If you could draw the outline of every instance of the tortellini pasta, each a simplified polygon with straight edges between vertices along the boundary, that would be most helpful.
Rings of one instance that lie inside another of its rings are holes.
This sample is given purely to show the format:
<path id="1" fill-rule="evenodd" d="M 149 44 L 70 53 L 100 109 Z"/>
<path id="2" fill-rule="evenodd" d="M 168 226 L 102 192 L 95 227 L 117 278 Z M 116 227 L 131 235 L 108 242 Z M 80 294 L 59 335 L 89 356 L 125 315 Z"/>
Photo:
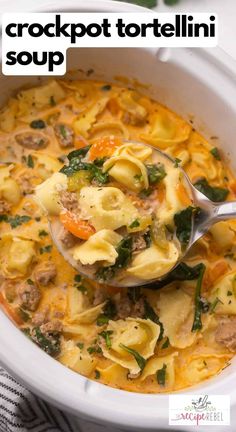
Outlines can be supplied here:
<path id="1" fill-rule="evenodd" d="M 104 98 L 97 102 L 93 107 L 88 109 L 87 112 L 82 114 L 74 123 L 74 127 L 76 134 L 80 134 L 86 138 L 88 136 L 88 132 L 96 120 L 96 117 L 104 110 L 107 103 L 109 99 L 108 97 L 104 97 Z"/>
<path id="2" fill-rule="evenodd" d="M 210 301 L 216 303 L 214 311 L 217 314 L 223 314 L 236 315 L 236 273 L 232 272 L 221 278 L 213 288 L 210 297 Z"/>
<path id="3" fill-rule="evenodd" d="M 14 167 L 12 165 L 8 166 L 4 166 L 0 167 L 0 197 L 1 197 L 13 205 L 17 205 L 19 202 L 21 198 L 21 191 L 19 186 L 17 182 L 14 178 L 11 177 L 11 172 Z"/>
<path id="4" fill-rule="evenodd" d="M 139 278 L 143 280 L 148 280 L 158 278 L 165 274 L 173 267 L 177 260 L 179 255 L 178 249 L 176 247 L 173 243 L 168 243 L 168 250 L 165 250 L 155 245 L 154 245 L 138 254 L 133 260 L 130 267 L 127 271 L 130 274 Z"/>
<path id="5" fill-rule="evenodd" d="M 138 211 L 129 199 L 125 195 L 122 191 L 114 187 L 95 187 L 89 186 L 81 189 L 79 203 L 82 213 L 82 217 L 89 220 L 95 228 L 97 230 L 107 229 L 114 230 L 119 228 L 122 226 L 126 226 L 139 216 Z"/>
<path id="6" fill-rule="evenodd" d="M 179 353 L 175 352 L 174 353 L 161 357 L 156 356 L 148 360 L 148 361 L 141 376 L 141 381 L 143 381 L 148 377 L 156 374 L 158 370 L 161 370 L 165 365 L 166 367 L 166 371 L 165 386 L 168 388 L 173 388 L 175 381 L 175 358 L 178 354 Z"/>
<path id="7" fill-rule="evenodd" d="M 72 342 L 70 342 L 65 345 L 63 352 L 59 359 L 61 363 L 72 369 L 74 371 L 86 376 L 90 375 L 95 368 L 97 363 L 93 357 L 89 355 L 89 353 L 85 351 L 84 351 L 82 356 L 81 354 L 81 350 Z"/>
<path id="8" fill-rule="evenodd" d="M 136 192 L 144 189 L 148 188 L 149 183 L 146 169 L 143 163 L 138 159 L 134 157 L 130 156 L 125 156 L 121 155 L 119 156 L 115 156 L 111 158 L 105 163 L 103 168 L 105 172 L 109 170 L 109 175 L 117 181 L 127 187 L 131 190 Z"/>
<path id="9" fill-rule="evenodd" d="M 135 158 L 141 161 L 141 162 L 145 162 L 152 154 L 152 148 L 145 145 L 134 143 L 129 143 L 120 146 L 115 150 L 114 155 L 115 156 L 125 156 Z"/>
<path id="10" fill-rule="evenodd" d="M 56 215 L 60 213 L 61 207 L 59 198 L 59 194 L 61 191 L 66 189 L 67 185 L 67 178 L 65 174 L 58 172 L 60 173 L 54 173 L 52 176 L 36 187 L 35 192 L 35 200 L 40 206 L 43 210 L 51 215 Z"/>
<path id="11" fill-rule="evenodd" d="M 147 359 L 153 355 L 155 346 L 160 332 L 160 327 L 152 321 L 150 320 L 127 318 L 126 320 L 110 321 L 107 330 L 111 332 L 111 348 L 109 349 L 104 345 L 102 348 L 104 356 L 109 359 L 130 370 L 132 374 L 140 373 L 140 367 L 133 356 L 125 351 L 122 345 L 137 351 L 144 359 Z"/>
<path id="12" fill-rule="evenodd" d="M 14 271 L 19 272 L 23 274 L 26 274 L 29 266 L 35 256 L 35 251 L 34 242 L 29 240 L 25 240 L 18 238 L 13 237 L 12 242 L 10 247 L 8 259 L 7 268 L 10 271 Z"/>
<path id="13" fill-rule="evenodd" d="M 114 264 L 118 254 L 116 250 L 116 247 L 122 238 L 120 235 L 111 230 L 103 229 L 92 235 L 86 242 L 81 245 L 76 246 L 73 250 L 72 254 L 74 259 L 80 261 L 84 265 L 89 264 L 93 264 L 98 261 L 103 261 L 109 264 Z"/>

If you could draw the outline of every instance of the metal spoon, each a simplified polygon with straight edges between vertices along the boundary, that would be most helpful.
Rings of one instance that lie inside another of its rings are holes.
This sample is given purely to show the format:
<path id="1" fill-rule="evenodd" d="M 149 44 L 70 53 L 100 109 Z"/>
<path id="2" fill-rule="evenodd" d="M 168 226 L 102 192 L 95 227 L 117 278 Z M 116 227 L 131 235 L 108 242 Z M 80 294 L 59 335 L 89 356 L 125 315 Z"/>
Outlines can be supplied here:
<path id="1" fill-rule="evenodd" d="M 236 217 L 236 201 L 216 203 L 211 201 L 203 194 L 194 187 L 185 171 L 180 167 L 179 167 L 183 174 L 192 196 L 194 206 L 198 207 L 200 210 L 197 220 L 193 218 L 192 223 L 192 230 L 189 242 L 180 258 L 170 270 L 171 271 L 182 261 L 194 243 L 206 233 L 207 233 L 211 226 L 220 221 L 222 221 Z M 86 268 L 72 258 L 68 250 L 64 249 L 59 239 L 58 233 L 61 226 L 59 220 L 53 222 L 49 220 L 49 225 L 52 239 L 57 248 L 67 262 L 83 275 L 88 278 L 92 279 L 96 279 L 94 274 L 92 274 L 89 270 L 87 265 Z M 125 285 L 114 279 L 108 283 L 113 286 L 142 286 L 148 288 L 149 284 L 153 289 L 156 282 L 161 280 L 168 275 L 166 274 L 160 278 L 146 281 L 140 281 L 140 279 L 134 280 L 132 284 L 127 284 Z M 156 152 L 173 163 L 175 162 L 171 157 L 160 150 L 152 146 L 138 142 L 130 141 L 125 141 L 135 144 L 140 144 L 151 147 Z"/>

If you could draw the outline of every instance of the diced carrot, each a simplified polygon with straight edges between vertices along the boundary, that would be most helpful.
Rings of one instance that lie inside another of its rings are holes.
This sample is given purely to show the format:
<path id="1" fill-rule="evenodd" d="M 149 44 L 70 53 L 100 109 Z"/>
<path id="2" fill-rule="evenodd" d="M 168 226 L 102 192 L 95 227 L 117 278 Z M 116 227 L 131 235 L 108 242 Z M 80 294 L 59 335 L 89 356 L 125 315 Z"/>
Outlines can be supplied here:
<path id="1" fill-rule="evenodd" d="M 60 220 L 63 225 L 64 225 L 65 229 L 77 237 L 83 240 L 86 240 L 92 235 L 96 232 L 94 227 L 84 220 L 77 219 L 70 211 L 64 213 L 64 212 L 60 214 Z"/>
<path id="2" fill-rule="evenodd" d="M 91 146 L 89 153 L 89 159 L 92 161 L 98 158 L 107 157 L 105 156 L 110 156 L 113 154 L 114 150 L 122 144 L 121 140 L 117 137 L 111 136 L 108 136 L 100 138 Z"/>
<path id="3" fill-rule="evenodd" d="M 74 141 L 74 145 L 76 149 L 79 149 L 85 147 L 89 145 L 88 141 L 82 136 L 81 135 L 77 135 L 76 137 L 75 135 Z"/>
<path id="4" fill-rule="evenodd" d="M 179 183 L 176 188 L 177 195 L 181 203 L 185 206 L 189 206 L 191 204 L 191 200 L 187 193 L 186 189 L 182 183 Z"/>
<path id="5" fill-rule="evenodd" d="M 1 291 L 0 294 L 0 303 L 3 307 L 4 311 L 6 312 L 9 317 L 10 318 L 18 325 L 22 325 L 23 323 L 23 322 L 19 315 L 9 304 L 3 295 Z"/>
<path id="6" fill-rule="evenodd" d="M 222 259 L 223 260 L 218 261 L 214 266 L 208 269 L 205 273 L 203 281 L 203 285 L 205 289 L 211 288 L 218 278 L 224 275 L 229 269 L 228 262 L 227 264 L 226 260 Z"/>

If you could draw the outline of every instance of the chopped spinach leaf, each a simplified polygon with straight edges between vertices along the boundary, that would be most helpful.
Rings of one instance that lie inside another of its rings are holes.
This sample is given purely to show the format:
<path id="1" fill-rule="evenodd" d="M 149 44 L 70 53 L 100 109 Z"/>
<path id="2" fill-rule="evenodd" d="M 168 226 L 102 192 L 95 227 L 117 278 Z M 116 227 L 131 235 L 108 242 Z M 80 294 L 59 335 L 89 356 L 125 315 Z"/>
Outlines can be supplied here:
<path id="1" fill-rule="evenodd" d="M 166 172 L 163 164 L 157 163 L 159 164 L 147 164 L 146 166 L 149 182 L 151 185 L 159 183 L 166 175 Z"/>
<path id="2" fill-rule="evenodd" d="M 97 319 L 97 324 L 98 326 L 102 326 L 108 323 L 109 321 L 109 317 L 103 314 L 100 314 Z"/>
<path id="3" fill-rule="evenodd" d="M 29 154 L 26 160 L 26 163 L 29 168 L 34 168 L 34 161 L 32 155 Z"/>
<path id="4" fill-rule="evenodd" d="M 210 314 L 213 314 L 215 310 L 215 309 L 218 304 L 219 303 L 223 304 L 223 303 L 217 296 L 214 301 L 211 303 L 210 308 Z"/>
<path id="5" fill-rule="evenodd" d="M 194 319 L 191 331 L 193 332 L 201 329 L 202 327 L 201 314 L 202 310 L 201 303 L 201 291 L 203 278 L 206 268 L 206 267 L 202 262 L 201 267 L 201 269 L 199 274 L 196 286 L 195 295 L 195 306 Z"/>
<path id="6" fill-rule="evenodd" d="M 156 375 L 157 380 L 159 385 L 164 386 L 165 386 L 166 378 L 166 373 L 167 365 L 165 364 L 163 364 L 163 367 L 161 369 L 157 370 Z"/>
<path id="7" fill-rule="evenodd" d="M 215 147 L 211 149 L 210 152 L 216 160 L 220 161 L 221 159 L 221 158 L 218 148 Z"/>
<path id="8" fill-rule="evenodd" d="M 40 254 L 46 253 L 50 253 L 52 249 L 52 245 L 48 245 L 41 247 L 39 250 Z"/>
<path id="9" fill-rule="evenodd" d="M 84 347 L 84 343 L 80 342 L 79 342 L 76 344 L 81 351 Z"/>
<path id="10" fill-rule="evenodd" d="M 205 178 L 198 180 L 194 185 L 195 187 L 209 199 L 214 202 L 220 202 L 225 201 L 229 192 L 229 190 L 225 188 L 215 187 L 210 186 L 206 178 Z"/>
<path id="11" fill-rule="evenodd" d="M 169 339 L 168 336 L 163 344 L 162 343 L 161 349 L 165 349 L 169 347 L 170 345 Z"/>
<path id="12" fill-rule="evenodd" d="M 96 166 L 101 167 L 102 167 L 104 163 L 107 159 L 107 157 L 103 157 L 101 158 L 96 158 L 93 162 Z"/>
<path id="13" fill-rule="evenodd" d="M 116 249 L 118 256 L 116 259 L 115 264 L 111 266 L 105 267 L 100 268 L 96 273 L 96 278 L 102 282 L 110 279 L 114 277 L 115 274 L 119 269 L 127 267 L 131 259 L 132 255 L 132 243 L 133 241 L 131 236 L 126 236 L 121 240 Z"/>
<path id="14" fill-rule="evenodd" d="M 30 285 L 34 285 L 34 284 L 33 280 L 29 278 L 28 280 L 27 278 L 27 283 Z"/>
<path id="15" fill-rule="evenodd" d="M 185 263 L 180 263 L 177 267 L 170 272 L 166 277 L 159 281 L 155 282 L 156 283 L 147 287 L 150 289 L 159 289 L 175 281 L 178 281 L 193 280 L 198 278 L 202 267 L 201 264 L 197 264 L 196 266 L 192 267 L 189 266 Z"/>
<path id="16" fill-rule="evenodd" d="M 44 121 L 40 119 L 36 119 L 38 120 L 34 120 L 30 123 L 30 127 L 34 129 L 42 129 L 46 127 L 46 125 Z"/>
<path id="17" fill-rule="evenodd" d="M 97 325 L 100 326 L 101 326 L 108 323 L 109 320 L 114 318 L 116 316 L 117 312 L 115 303 L 110 299 L 109 299 L 106 304 L 103 310 L 103 313 L 99 315 L 98 319 L 97 320 Z"/>
<path id="18" fill-rule="evenodd" d="M 152 8 L 156 6 L 157 6 L 157 0 L 128 0 L 128 2 L 129 3 L 135 4 L 141 6 L 148 8 Z M 120 0 L 123 1 L 127 1 L 127 0 Z"/>
<path id="19" fill-rule="evenodd" d="M 180 242 L 185 245 L 189 242 L 191 234 L 192 228 L 192 224 L 193 216 L 196 211 L 195 207 L 190 206 L 185 209 L 179 212 L 174 215 L 174 221 L 176 228 L 176 235 Z"/>
<path id="20" fill-rule="evenodd" d="M 8 222 L 8 215 L 4 214 L 1 214 L 0 217 L 0 222 Z"/>
<path id="21" fill-rule="evenodd" d="M 134 357 L 137 363 L 141 370 L 141 372 L 144 368 L 146 364 L 146 360 L 135 350 L 131 348 L 130 348 L 125 345 L 121 343 L 120 342 L 119 346 L 130 354 Z"/>
<path id="22" fill-rule="evenodd" d="M 74 281 L 77 283 L 80 283 L 82 279 L 80 274 L 76 274 L 74 277 Z"/>
<path id="23" fill-rule="evenodd" d="M 145 309 L 144 315 L 146 319 L 149 319 L 159 325 L 160 329 L 160 333 L 158 338 L 158 342 L 159 341 L 163 339 L 164 329 L 163 325 L 160 321 L 158 316 L 150 304 L 149 304 L 146 299 L 144 302 L 144 311 Z"/>
<path id="24" fill-rule="evenodd" d="M 135 228 L 140 226 L 140 223 L 138 219 L 135 219 L 129 226 L 130 229 Z"/>
<path id="25" fill-rule="evenodd" d="M 153 193 L 153 189 L 151 188 L 146 188 L 148 189 L 144 189 L 140 191 L 139 196 L 142 199 L 144 199 L 148 197 Z"/>

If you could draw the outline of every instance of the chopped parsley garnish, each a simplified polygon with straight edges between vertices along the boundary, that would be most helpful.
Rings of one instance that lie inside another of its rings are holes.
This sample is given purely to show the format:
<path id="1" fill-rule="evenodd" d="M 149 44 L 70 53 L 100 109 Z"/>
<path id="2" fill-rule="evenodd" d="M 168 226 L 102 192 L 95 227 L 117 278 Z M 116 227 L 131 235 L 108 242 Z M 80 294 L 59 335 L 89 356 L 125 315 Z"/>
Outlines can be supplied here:
<path id="1" fill-rule="evenodd" d="M 149 182 L 151 185 L 159 183 L 166 175 L 166 172 L 163 164 L 157 163 L 159 164 L 147 164 L 146 166 Z"/>
<path id="2" fill-rule="evenodd" d="M 165 364 L 163 364 L 163 367 L 161 369 L 157 370 L 156 375 L 157 381 L 159 385 L 164 386 L 165 386 L 166 378 L 166 373 L 167 365 Z"/>
<path id="3" fill-rule="evenodd" d="M 194 185 L 200 192 L 207 196 L 207 198 L 214 202 L 220 202 L 225 201 L 228 195 L 229 191 L 229 190 L 225 188 L 215 187 L 210 186 L 206 178 L 205 178 L 198 180 Z"/>
<path id="4" fill-rule="evenodd" d="M 39 327 L 36 327 L 32 329 L 31 336 L 32 340 L 44 350 L 45 352 L 54 357 L 59 354 L 61 349 L 60 342 L 60 337 L 59 333 L 46 335 L 42 333 Z"/>
<path id="5" fill-rule="evenodd" d="M 113 332 L 110 330 L 105 331 L 105 330 L 100 333 L 99 334 L 105 341 L 107 348 L 110 349 L 112 345 L 111 341 L 110 336 Z"/>
<path id="6" fill-rule="evenodd" d="M 25 223 L 26 223 L 31 220 L 31 217 L 26 215 L 21 215 L 23 216 L 17 215 L 12 216 L 4 215 L 0 215 L 0 222 L 6 222 L 10 224 L 11 228 L 13 228 L 13 229 Z"/>
<path id="7" fill-rule="evenodd" d="M 174 167 L 176 168 L 180 166 L 178 165 L 182 162 L 181 159 L 177 158 L 175 158 Z"/>
<path id="8" fill-rule="evenodd" d="M 95 379 L 99 379 L 100 377 L 100 372 L 97 370 L 95 370 Z"/>
<path id="9" fill-rule="evenodd" d="M 46 253 L 50 253 L 52 249 L 52 245 L 48 245 L 41 247 L 39 250 L 40 254 Z"/>
<path id="10" fill-rule="evenodd" d="M 34 120 L 30 123 L 30 127 L 34 129 L 44 129 L 46 126 L 45 122 L 43 120 L 39 119 L 35 120 Z"/>
<path id="11" fill-rule="evenodd" d="M 135 219 L 129 226 L 130 229 L 135 228 L 140 226 L 140 223 L 138 219 Z"/>
<path id="12" fill-rule="evenodd" d="M 91 346 L 87 348 L 88 353 L 91 354 L 98 353 L 96 354 L 102 353 L 102 350 L 100 346 L 96 345 L 92 346 Z"/>
<path id="13" fill-rule="evenodd" d="M 29 168 L 34 168 L 34 161 L 32 155 L 28 155 L 27 157 L 25 156 L 22 157 L 22 159 L 26 164 Z"/>
<path id="14" fill-rule="evenodd" d="M 101 87 L 102 92 L 103 91 L 110 91 L 112 87 L 110 87 L 112 86 L 108 84 Z"/>
<path id="15" fill-rule="evenodd" d="M 60 125 L 60 133 L 63 138 L 67 138 L 67 133 L 66 129 L 64 125 Z"/>
<path id="16" fill-rule="evenodd" d="M 191 331 L 193 332 L 201 329 L 202 327 L 201 314 L 202 310 L 201 295 L 201 291 L 203 278 L 206 268 L 206 267 L 202 262 L 201 267 L 201 269 L 198 278 L 195 293 L 195 306 L 194 319 Z"/>
<path id="17" fill-rule="evenodd" d="M 219 151 L 217 147 L 215 147 L 211 149 L 210 152 L 216 160 L 220 161 L 221 159 L 221 157 Z"/>
<path id="18" fill-rule="evenodd" d="M 80 283 L 82 279 L 80 274 L 76 274 L 74 277 L 74 281 L 77 283 Z"/>
<path id="19" fill-rule="evenodd" d="M 137 363 L 141 370 L 141 372 L 144 368 L 146 364 L 146 360 L 135 350 L 121 343 L 120 342 L 119 346 L 130 354 L 134 357 Z"/>
<path id="20" fill-rule="evenodd" d="M 227 296 L 232 296 L 233 295 L 232 291 L 228 290 L 227 292 Z"/>
<path id="21" fill-rule="evenodd" d="M 84 343 L 80 342 L 79 342 L 76 344 L 79 349 L 82 350 L 84 347 Z"/>
<path id="22" fill-rule="evenodd" d="M 163 339 L 164 329 L 163 325 L 160 321 L 158 316 L 150 304 L 145 299 L 144 306 L 144 313 L 145 319 L 149 319 L 159 325 L 160 329 L 160 335 L 159 333 L 158 341 L 162 340 Z"/>
<path id="23" fill-rule="evenodd" d="M 44 237 L 48 236 L 48 232 L 44 230 L 39 230 L 39 237 Z"/>
<path id="24" fill-rule="evenodd" d="M 55 96 L 50 96 L 49 102 L 51 106 L 55 106 L 56 104 L 54 97 Z"/>
<path id="25" fill-rule="evenodd" d="M 30 285 L 34 285 L 34 284 L 33 280 L 29 278 L 28 280 L 27 278 L 27 283 Z"/>

